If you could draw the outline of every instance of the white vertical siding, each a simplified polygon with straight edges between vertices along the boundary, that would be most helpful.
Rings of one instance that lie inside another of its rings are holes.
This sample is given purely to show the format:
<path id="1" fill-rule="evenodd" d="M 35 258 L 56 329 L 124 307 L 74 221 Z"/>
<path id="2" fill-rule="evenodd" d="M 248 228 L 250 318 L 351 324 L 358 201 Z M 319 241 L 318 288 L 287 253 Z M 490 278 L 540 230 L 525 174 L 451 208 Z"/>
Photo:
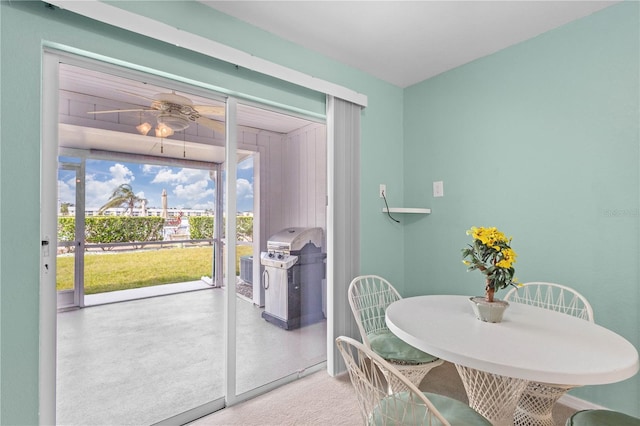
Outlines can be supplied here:
<path id="1" fill-rule="evenodd" d="M 287 135 L 283 135 L 264 131 L 256 132 L 247 131 L 239 133 L 239 148 L 248 149 L 254 145 L 260 153 L 260 190 L 261 204 L 260 208 L 261 220 L 261 250 L 266 249 L 266 242 L 269 236 L 287 227 L 322 227 L 326 232 L 326 197 L 327 193 L 326 182 L 326 125 L 314 123 Z"/>
<path id="2" fill-rule="evenodd" d="M 283 195 L 283 204 L 287 211 L 287 217 L 290 222 L 284 226 L 315 227 L 320 227 L 326 230 L 326 129 L 324 125 L 312 124 L 286 136 L 285 140 L 287 164 L 283 164 L 283 174 L 286 180 L 286 191 Z"/>

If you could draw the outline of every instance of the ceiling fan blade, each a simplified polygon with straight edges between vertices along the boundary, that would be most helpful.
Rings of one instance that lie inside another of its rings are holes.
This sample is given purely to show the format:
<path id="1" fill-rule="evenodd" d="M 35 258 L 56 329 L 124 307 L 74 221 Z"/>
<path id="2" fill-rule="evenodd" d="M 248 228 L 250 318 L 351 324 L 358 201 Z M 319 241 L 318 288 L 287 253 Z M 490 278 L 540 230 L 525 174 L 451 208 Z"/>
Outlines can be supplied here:
<path id="1" fill-rule="evenodd" d="M 211 129 L 220 133 L 225 133 L 225 124 L 226 123 L 204 117 L 198 117 L 195 121 L 199 124 L 203 126 Z"/>
<path id="2" fill-rule="evenodd" d="M 123 90 L 119 90 L 117 91 L 123 93 L 150 101 L 156 101 L 156 99 L 152 98 L 150 98 L 146 96 L 131 92 Z"/>
<path id="3" fill-rule="evenodd" d="M 86 112 L 89 114 L 96 114 L 109 113 L 130 112 L 140 112 L 157 111 L 154 109 L 142 109 L 138 108 L 140 109 L 124 109 L 110 110 L 96 111 L 92 111 Z"/>
<path id="4" fill-rule="evenodd" d="M 225 116 L 225 106 L 200 105 L 193 105 L 193 108 L 198 111 L 198 113 L 205 115 Z"/>

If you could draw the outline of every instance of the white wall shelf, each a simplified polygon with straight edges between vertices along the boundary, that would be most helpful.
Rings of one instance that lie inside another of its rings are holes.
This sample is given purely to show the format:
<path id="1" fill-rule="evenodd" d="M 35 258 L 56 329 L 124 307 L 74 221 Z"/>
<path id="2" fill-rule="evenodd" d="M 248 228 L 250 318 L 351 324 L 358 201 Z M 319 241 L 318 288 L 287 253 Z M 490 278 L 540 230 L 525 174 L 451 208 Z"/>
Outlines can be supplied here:
<path id="1" fill-rule="evenodd" d="M 406 208 L 392 207 L 390 208 L 383 208 L 382 211 L 384 213 L 399 213 L 420 214 L 429 214 L 431 213 L 431 209 L 423 208 Z"/>

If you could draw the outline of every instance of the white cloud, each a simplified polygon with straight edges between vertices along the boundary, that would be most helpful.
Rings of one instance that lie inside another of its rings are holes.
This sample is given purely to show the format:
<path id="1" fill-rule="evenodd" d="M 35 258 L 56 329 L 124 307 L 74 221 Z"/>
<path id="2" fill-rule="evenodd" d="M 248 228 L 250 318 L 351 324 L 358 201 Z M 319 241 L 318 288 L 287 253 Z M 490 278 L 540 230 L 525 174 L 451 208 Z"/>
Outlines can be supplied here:
<path id="1" fill-rule="evenodd" d="M 237 179 L 236 183 L 237 191 L 237 198 L 238 202 L 245 200 L 253 199 L 253 186 L 248 180 L 244 179 Z"/>
<path id="2" fill-rule="evenodd" d="M 208 198 L 213 199 L 215 192 L 212 188 L 207 189 L 209 181 L 205 180 L 202 180 L 186 185 L 179 184 L 175 186 L 172 192 L 177 197 L 182 199 L 191 200 L 202 200 Z"/>
<path id="3" fill-rule="evenodd" d="M 122 184 L 128 184 L 136 179 L 132 171 L 122 164 L 115 164 L 109 168 L 108 180 L 102 181 L 96 180 L 96 175 L 92 174 L 87 174 L 85 183 L 86 201 L 87 208 L 98 208 L 105 204 L 115 189 Z"/>
<path id="4" fill-rule="evenodd" d="M 117 186 L 124 183 L 129 183 L 136 179 L 132 171 L 122 164 L 117 163 L 109 168 L 109 173 L 110 171 L 112 177 L 111 182 L 117 182 Z"/>
<path id="5" fill-rule="evenodd" d="M 175 175 L 171 169 L 167 169 L 165 168 L 156 173 L 156 176 L 152 179 L 151 183 L 163 183 L 172 182 L 176 180 Z"/>
<path id="6" fill-rule="evenodd" d="M 75 177 L 66 181 L 58 180 L 58 199 L 60 203 L 70 203 L 75 204 Z"/>
<path id="7" fill-rule="evenodd" d="M 142 167 L 142 169 L 143 173 L 147 174 L 156 173 L 154 172 L 162 167 L 162 166 L 146 164 L 145 163 Z"/>
<path id="8" fill-rule="evenodd" d="M 206 170 L 187 169 L 183 168 L 176 172 L 168 168 L 161 168 L 151 182 L 152 183 L 192 183 L 203 179 L 207 180 L 210 173 Z"/>

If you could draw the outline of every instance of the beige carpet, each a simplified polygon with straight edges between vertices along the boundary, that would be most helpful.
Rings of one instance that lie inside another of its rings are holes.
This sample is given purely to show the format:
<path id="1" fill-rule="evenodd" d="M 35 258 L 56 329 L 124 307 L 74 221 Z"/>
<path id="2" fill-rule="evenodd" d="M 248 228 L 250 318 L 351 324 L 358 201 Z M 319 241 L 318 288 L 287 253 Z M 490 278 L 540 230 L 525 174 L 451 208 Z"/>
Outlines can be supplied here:
<path id="1" fill-rule="evenodd" d="M 358 410 L 356 399 L 347 374 L 333 378 L 323 371 L 309 376 L 253 399 L 225 409 L 196 421 L 192 425 L 201 426 L 244 425 L 248 426 L 305 425 L 321 426 L 326 425 L 359 425 L 363 423 Z M 434 369 L 427 375 L 420 386 L 421 390 L 449 396 L 468 403 L 463 386 L 455 368 L 452 364 L 446 363 Z M 575 410 L 558 404 L 553 414 L 557 425 L 564 425 L 565 421 Z"/>
<path id="2" fill-rule="evenodd" d="M 362 423 L 353 389 L 346 373 L 332 379 L 324 370 L 288 384 L 268 393 L 220 411 L 196 421 L 192 425 L 202 426 L 221 425 L 271 426 L 304 425 L 358 425 Z"/>

